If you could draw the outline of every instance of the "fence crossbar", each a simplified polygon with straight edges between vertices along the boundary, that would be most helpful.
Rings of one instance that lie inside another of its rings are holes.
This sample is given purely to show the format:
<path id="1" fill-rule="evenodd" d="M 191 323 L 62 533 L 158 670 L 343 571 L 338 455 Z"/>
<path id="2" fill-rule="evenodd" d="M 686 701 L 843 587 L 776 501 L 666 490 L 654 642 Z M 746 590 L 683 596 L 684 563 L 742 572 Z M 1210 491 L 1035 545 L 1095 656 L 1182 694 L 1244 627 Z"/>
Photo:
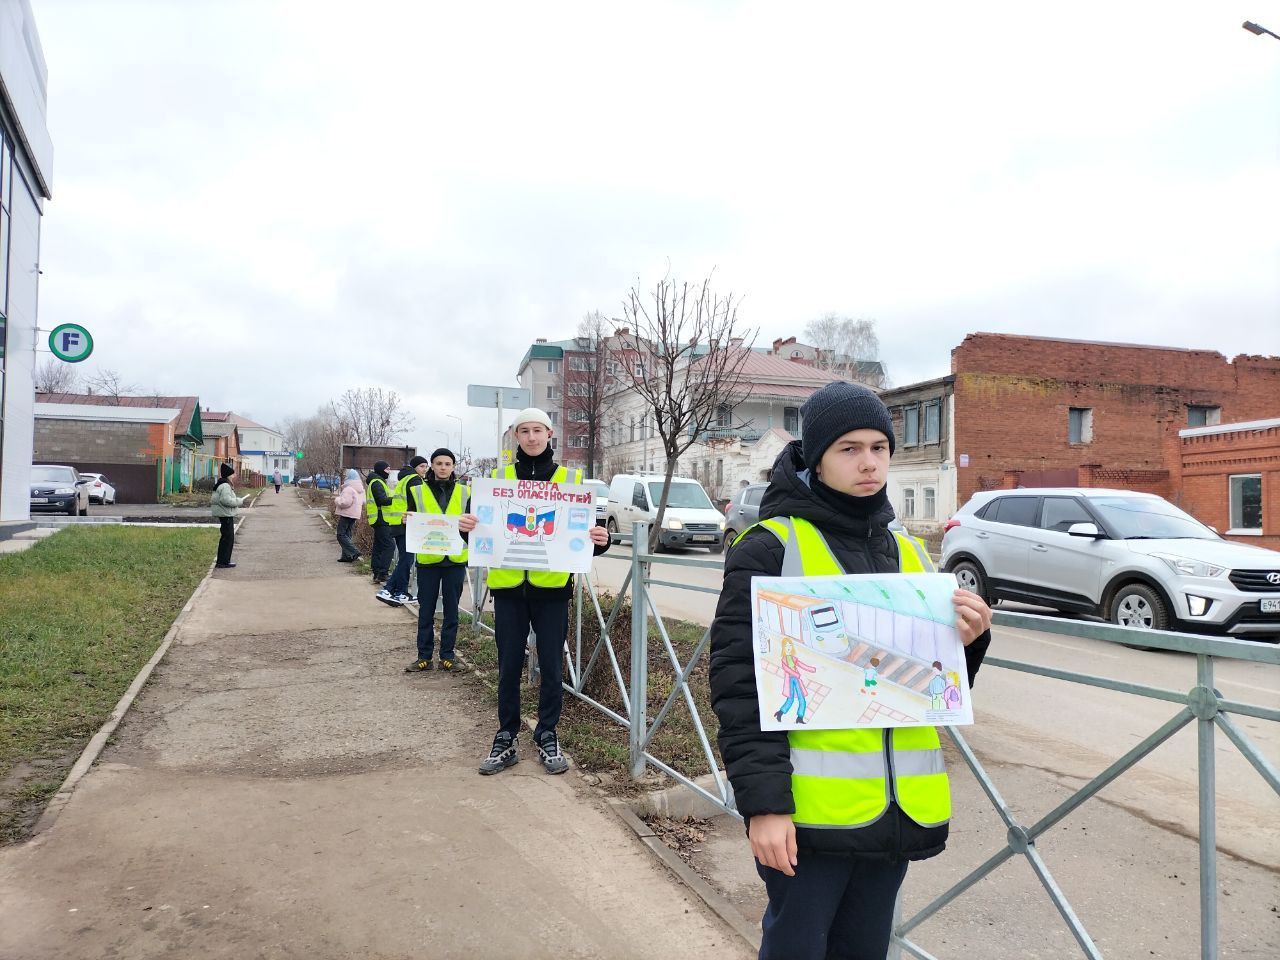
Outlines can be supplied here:
<path id="1" fill-rule="evenodd" d="M 655 716 L 651 724 L 650 729 L 643 742 L 643 748 L 648 748 L 654 734 L 666 715 L 682 688 L 687 688 L 687 679 L 697 664 L 705 647 L 709 641 L 710 633 L 709 628 L 704 633 L 686 666 L 682 668 L 676 663 L 678 675 L 663 705 Z"/>
<path id="2" fill-rule="evenodd" d="M 1009 860 L 1016 853 L 1011 846 L 1007 845 L 980 865 L 942 894 L 937 897 L 895 930 L 895 936 L 900 937 L 916 927 L 958 898 L 961 894 Z"/>
<path id="3" fill-rule="evenodd" d="M 588 578 L 587 582 L 591 599 L 600 629 L 600 634 L 586 666 L 578 672 L 573 685 L 567 688 L 576 695 L 580 695 L 590 675 L 602 646 L 607 650 L 613 673 L 614 680 L 617 685 L 623 703 L 629 703 L 629 694 L 611 640 L 611 635 L 599 604 L 593 581 Z M 581 625 L 579 623 L 578 647 L 581 651 Z"/>
<path id="4" fill-rule="evenodd" d="M 728 802 L 728 795 L 717 777 L 717 784 L 721 790 L 721 796 L 715 795 L 685 775 L 677 771 L 669 765 L 659 760 L 650 753 L 646 752 L 642 755 L 644 760 L 668 776 L 673 778 L 725 812 L 732 815 L 741 820 L 743 816 Z"/>
<path id="5" fill-rule="evenodd" d="M 1034 872 L 1081 949 L 1090 960 L 1103 960 L 1102 955 L 1049 870 L 1034 845 L 1030 845 L 1025 851 L 1025 855 Z"/>
<path id="6" fill-rule="evenodd" d="M 663 586 L 693 592 L 699 592 L 718 596 L 721 592 L 720 589 L 670 581 L 647 578 L 647 583 L 648 587 Z"/>
<path id="7" fill-rule="evenodd" d="M 1280 773 L 1274 765 L 1258 751 L 1256 746 L 1246 733 L 1239 728 L 1229 716 L 1219 712 L 1214 719 L 1217 724 L 1276 793 L 1280 795 Z"/>
<path id="8" fill-rule="evenodd" d="M 1111 690 L 1118 692 L 1183 704 L 1188 702 L 1186 693 L 1131 682 L 1114 680 L 1099 676 L 1037 665 L 1014 660 L 991 656 L 984 658 L 984 665 L 1004 668 L 1028 674 Z"/>

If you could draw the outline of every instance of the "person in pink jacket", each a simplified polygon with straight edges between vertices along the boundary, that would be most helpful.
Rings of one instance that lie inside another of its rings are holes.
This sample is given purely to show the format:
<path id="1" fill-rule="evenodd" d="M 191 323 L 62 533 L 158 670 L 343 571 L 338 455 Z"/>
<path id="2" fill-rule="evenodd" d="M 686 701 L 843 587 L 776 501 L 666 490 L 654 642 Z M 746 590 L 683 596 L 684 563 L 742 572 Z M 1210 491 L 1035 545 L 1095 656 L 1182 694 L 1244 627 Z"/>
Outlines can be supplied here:
<path id="1" fill-rule="evenodd" d="M 364 508 L 365 496 L 364 486 L 356 469 L 348 469 L 345 474 L 345 480 L 340 492 L 336 495 L 335 506 L 338 519 L 336 537 L 343 554 L 338 558 L 338 562 L 350 563 L 358 560 L 361 556 L 352 539 L 352 531 Z"/>

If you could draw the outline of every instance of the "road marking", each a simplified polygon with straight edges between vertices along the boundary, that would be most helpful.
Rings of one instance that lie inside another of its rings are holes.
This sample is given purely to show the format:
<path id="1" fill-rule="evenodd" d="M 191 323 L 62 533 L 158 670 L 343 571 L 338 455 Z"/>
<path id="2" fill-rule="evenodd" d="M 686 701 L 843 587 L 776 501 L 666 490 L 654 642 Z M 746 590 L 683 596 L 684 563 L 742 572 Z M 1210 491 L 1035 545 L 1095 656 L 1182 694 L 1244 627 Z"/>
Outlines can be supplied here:
<path id="1" fill-rule="evenodd" d="M 1262 693 L 1271 694 L 1277 693 L 1276 688 L 1266 688 L 1243 682 L 1222 678 L 1215 678 L 1217 683 L 1225 685 L 1229 685 Z"/>

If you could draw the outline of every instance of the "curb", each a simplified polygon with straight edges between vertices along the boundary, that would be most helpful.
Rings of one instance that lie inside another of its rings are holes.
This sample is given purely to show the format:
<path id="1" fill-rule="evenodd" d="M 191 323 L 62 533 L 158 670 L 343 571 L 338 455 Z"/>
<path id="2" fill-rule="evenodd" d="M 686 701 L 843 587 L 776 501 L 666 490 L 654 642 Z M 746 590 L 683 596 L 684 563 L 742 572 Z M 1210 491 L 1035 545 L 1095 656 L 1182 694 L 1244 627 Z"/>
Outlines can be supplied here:
<path id="1" fill-rule="evenodd" d="M 110 738 L 149 679 L 155 668 L 165 656 L 179 629 L 189 614 L 196 600 L 211 581 L 215 563 L 211 562 L 205 575 L 175 619 L 156 651 L 139 672 L 113 709 L 112 714 L 91 739 L 33 827 L 28 839 L 34 839 L 52 827 L 70 800 L 77 785 L 90 770 L 101 754 Z"/>

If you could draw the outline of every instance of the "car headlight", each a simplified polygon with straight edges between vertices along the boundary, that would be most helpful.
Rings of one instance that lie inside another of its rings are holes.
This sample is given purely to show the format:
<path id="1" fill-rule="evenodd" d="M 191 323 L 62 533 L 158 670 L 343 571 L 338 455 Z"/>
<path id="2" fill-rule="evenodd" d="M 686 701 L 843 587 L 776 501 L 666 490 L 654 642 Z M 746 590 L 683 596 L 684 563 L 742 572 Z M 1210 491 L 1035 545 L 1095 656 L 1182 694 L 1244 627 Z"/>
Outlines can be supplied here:
<path id="1" fill-rule="evenodd" d="M 665 519 L 665 525 L 668 530 L 682 530 L 684 526 L 681 520 L 669 517 Z"/>
<path id="2" fill-rule="evenodd" d="M 64 495 L 76 493 L 75 487 L 59 487 L 54 490 L 55 495 Z"/>
<path id="3" fill-rule="evenodd" d="M 718 525 L 720 531 L 724 531 L 726 527 L 726 522 L 723 520 L 719 520 Z"/>
<path id="4" fill-rule="evenodd" d="M 1183 576 L 1194 577 L 1217 577 L 1224 573 L 1226 568 L 1203 561 L 1174 555 L 1156 553 L 1151 555 L 1167 564 L 1173 572 Z"/>

